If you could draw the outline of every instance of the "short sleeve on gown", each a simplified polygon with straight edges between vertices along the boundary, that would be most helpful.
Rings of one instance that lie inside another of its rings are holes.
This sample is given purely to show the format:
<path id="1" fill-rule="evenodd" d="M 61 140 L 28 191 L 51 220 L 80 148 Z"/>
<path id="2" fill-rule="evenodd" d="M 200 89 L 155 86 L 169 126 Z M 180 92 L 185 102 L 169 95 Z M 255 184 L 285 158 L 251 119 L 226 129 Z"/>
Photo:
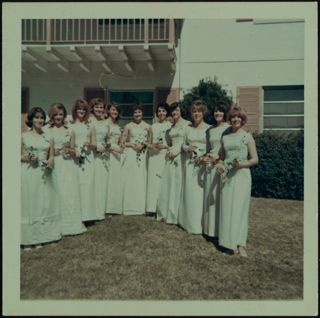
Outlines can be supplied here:
<path id="1" fill-rule="evenodd" d="M 250 141 L 253 141 L 253 138 L 251 133 L 247 132 L 244 136 L 243 141 L 246 146 Z"/>

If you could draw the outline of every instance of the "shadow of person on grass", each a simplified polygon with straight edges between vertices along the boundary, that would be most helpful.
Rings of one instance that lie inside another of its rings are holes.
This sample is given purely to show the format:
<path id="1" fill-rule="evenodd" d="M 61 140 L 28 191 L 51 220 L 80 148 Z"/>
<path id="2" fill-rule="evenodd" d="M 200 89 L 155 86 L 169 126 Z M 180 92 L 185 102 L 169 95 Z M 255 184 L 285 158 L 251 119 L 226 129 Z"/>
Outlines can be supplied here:
<path id="1" fill-rule="evenodd" d="M 222 246 L 220 246 L 218 241 L 218 237 L 211 237 L 204 234 L 203 233 L 203 237 L 207 240 L 206 241 L 213 244 L 217 251 L 218 251 L 226 255 L 232 255 L 234 254 L 233 250 L 231 250 Z"/>

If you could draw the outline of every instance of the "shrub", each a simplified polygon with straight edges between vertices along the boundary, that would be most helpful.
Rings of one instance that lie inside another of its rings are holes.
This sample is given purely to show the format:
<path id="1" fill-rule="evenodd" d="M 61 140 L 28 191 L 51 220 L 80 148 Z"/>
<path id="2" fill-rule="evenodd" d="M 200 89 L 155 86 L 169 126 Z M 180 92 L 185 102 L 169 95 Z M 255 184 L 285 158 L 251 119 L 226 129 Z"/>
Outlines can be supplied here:
<path id="1" fill-rule="evenodd" d="M 303 132 L 286 134 L 281 134 L 274 132 L 265 132 L 260 134 L 254 134 L 259 158 L 259 164 L 251 169 L 252 175 L 252 195 L 258 197 L 289 199 L 295 199 L 302 200 L 304 193 L 304 136 Z"/>
<path id="2" fill-rule="evenodd" d="M 232 97 L 227 95 L 227 91 L 223 89 L 221 85 L 217 82 L 217 78 L 214 76 L 214 80 L 208 79 L 201 79 L 198 85 L 190 89 L 188 93 L 184 94 L 182 101 L 181 100 L 182 105 L 183 115 L 186 119 L 191 120 L 190 109 L 192 102 L 198 99 L 202 99 L 207 103 L 208 109 L 208 113 L 204 119 L 207 123 L 212 124 L 213 122 L 212 110 L 218 101 L 222 101 L 228 103 L 226 104 L 232 105 Z"/>

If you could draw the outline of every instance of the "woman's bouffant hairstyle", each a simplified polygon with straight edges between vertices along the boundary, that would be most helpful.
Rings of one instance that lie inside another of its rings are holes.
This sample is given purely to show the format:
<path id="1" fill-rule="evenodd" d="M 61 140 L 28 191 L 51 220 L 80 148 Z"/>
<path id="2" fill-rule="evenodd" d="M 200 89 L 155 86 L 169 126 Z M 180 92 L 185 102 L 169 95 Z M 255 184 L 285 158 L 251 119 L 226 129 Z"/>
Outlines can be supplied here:
<path id="1" fill-rule="evenodd" d="M 86 101 L 82 99 L 77 99 L 74 104 L 72 110 L 72 117 L 74 122 L 76 121 L 77 117 L 77 111 L 78 109 L 82 109 L 86 111 L 86 113 L 84 117 L 84 122 L 87 123 L 90 114 L 89 110 L 89 106 L 87 102 L 88 101 Z"/>
<path id="2" fill-rule="evenodd" d="M 169 109 L 169 115 L 171 116 L 173 111 L 177 109 L 178 108 L 179 108 L 181 113 L 182 113 L 182 106 L 180 102 L 174 102 L 170 104 Z"/>
<path id="3" fill-rule="evenodd" d="M 229 119 L 230 120 L 234 117 L 238 116 L 239 117 L 242 119 L 242 125 L 246 124 L 247 122 L 247 116 L 246 112 L 240 107 L 236 106 L 232 108 L 230 112 Z"/>
<path id="4" fill-rule="evenodd" d="M 143 112 L 143 107 L 140 103 L 136 103 L 136 105 L 135 103 L 132 109 L 133 114 L 136 110 L 141 110 L 139 111 Z"/>
<path id="5" fill-rule="evenodd" d="M 115 102 L 111 102 L 111 104 L 108 104 L 107 107 L 108 112 L 110 111 L 111 107 L 115 107 L 118 112 L 118 116 L 116 120 L 119 120 L 121 112 L 121 107 Z"/>
<path id="6" fill-rule="evenodd" d="M 58 112 L 62 110 L 64 118 L 63 125 L 66 126 L 65 119 L 67 116 L 67 111 L 65 107 L 62 103 L 53 103 L 49 108 L 48 112 L 50 127 L 53 127 L 54 123 L 54 117 Z"/>
<path id="7" fill-rule="evenodd" d="M 32 128 L 33 124 L 33 118 L 39 113 L 43 116 L 44 120 L 44 124 L 45 124 L 46 116 L 45 111 L 40 107 L 33 107 L 29 112 L 27 116 L 27 118 L 26 122 L 25 122 L 28 127 Z"/>
<path id="8" fill-rule="evenodd" d="M 162 108 L 166 110 L 167 114 L 168 117 L 169 111 L 169 105 L 165 102 L 162 102 L 158 103 L 158 104 L 156 108 L 156 117 L 157 115 L 160 107 L 161 108 Z"/>
<path id="9" fill-rule="evenodd" d="M 106 107 L 106 106 L 103 99 L 98 97 L 94 98 L 92 98 L 89 103 L 90 112 L 93 113 L 94 111 L 94 106 L 98 104 L 103 104 L 104 108 Z"/>
<path id="10" fill-rule="evenodd" d="M 224 121 L 227 122 L 229 118 L 230 106 L 231 108 L 230 104 L 227 103 L 223 101 L 218 101 L 214 107 L 213 108 L 213 112 L 211 113 L 217 112 L 215 111 L 223 112 L 224 115 L 223 116 Z M 216 123 L 216 121 L 213 115 L 213 121 L 215 125 Z"/>
<path id="11" fill-rule="evenodd" d="M 206 115 L 208 111 L 207 104 L 202 100 L 195 100 L 194 102 L 193 100 L 190 110 L 191 114 L 194 110 L 199 110 L 204 114 L 202 115 Z"/>

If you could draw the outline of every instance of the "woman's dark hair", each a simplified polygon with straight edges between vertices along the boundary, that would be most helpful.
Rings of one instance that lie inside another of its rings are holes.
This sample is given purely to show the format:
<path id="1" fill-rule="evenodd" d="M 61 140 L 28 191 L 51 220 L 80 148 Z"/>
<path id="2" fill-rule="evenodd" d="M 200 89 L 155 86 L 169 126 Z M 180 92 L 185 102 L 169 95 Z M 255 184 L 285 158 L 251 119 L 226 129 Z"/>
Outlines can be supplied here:
<path id="1" fill-rule="evenodd" d="M 104 110 L 106 106 L 103 99 L 98 97 L 94 98 L 92 98 L 89 103 L 90 112 L 93 113 L 94 111 L 94 106 L 98 104 L 103 104 L 104 108 Z"/>
<path id="2" fill-rule="evenodd" d="M 229 114 L 231 106 L 225 102 L 221 101 L 218 101 L 216 105 L 213 107 L 213 111 L 212 113 L 216 112 L 214 111 L 219 111 L 224 113 L 223 118 L 225 122 L 227 122 L 229 118 Z M 215 119 L 213 115 L 213 122 L 215 126 L 217 124 Z"/>
<path id="3" fill-rule="evenodd" d="M 87 122 L 89 117 L 90 112 L 89 111 L 89 106 L 87 102 L 85 100 L 81 99 L 77 99 L 74 104 L 72 110 L 72 117 L 74 121 L 77 119 L 77 111 L 78 109 L 82 109 L 86 111 L 86 114 L 84 118 L 84 122 Z"/>
<path id="4" fill-rule="evenodd" d="M 174 102 L 170 104 L 169 109 L 169 115 L 171 116 L 173 111 L 177 109 L 178 108 L 180 108 L 181 114 L 182 112 L 182 106 L 180 102 Z"/>
<path id="5" fill-rule="evenodd" d="M 162 102 L 158 103 L 158 104 L 156 108 L 156 117 L 159 109 L 160 108 L 162 108 L 166 110 L 167 114 L 168 117 L 169 111 L 169 105 L 165 102 Z"/>
<path id="6" fill-rule="evenodd" d="M 56 113 L 58 113 L 61 109 L 63 112 L 64 120 L 67 116 L 67 111 L 65 107 L 62 103 L 53 103 L 49 108 L 48 113 L 50 120 L 50 126 L 52 127 L 54 123 L 54 121 L 53 119 Z M 63 123 L 64 127 L 65 125 L 65 120 Z"/>
<path id="7" fill-rule="evenodd" d="M 141 110 L 139 111 L 143 112 L 143 106 L 141 104 L 137 103 L 136 105 L 135 103 L 132 109 L 133 113 L 137 110 Z"/>
<path id="8" fill-rule="evenodd" d="M 118 112 L 118 116 L 116 120 L 118 120 L 120 117 L 121 111 L 121 107 L 115 102 L 110 102 L 112 103 L 107 105 L 107 110 L 110 111 L 111 107 L 115 107 L 116 108 Z"/>
<path id="9" fill-rule="evenodd" d="M 44 110 L 40 107 L 33 107 L 29 112 L 27 116 L 27 118 L 26 122 L 25 122 L 28 127 L 32 128 L 33 124 L 33 118 L 37 115 L 35 114 L 39 113 L 44 117 L 44 123 L 46 119 L 46 115 Z"/>

